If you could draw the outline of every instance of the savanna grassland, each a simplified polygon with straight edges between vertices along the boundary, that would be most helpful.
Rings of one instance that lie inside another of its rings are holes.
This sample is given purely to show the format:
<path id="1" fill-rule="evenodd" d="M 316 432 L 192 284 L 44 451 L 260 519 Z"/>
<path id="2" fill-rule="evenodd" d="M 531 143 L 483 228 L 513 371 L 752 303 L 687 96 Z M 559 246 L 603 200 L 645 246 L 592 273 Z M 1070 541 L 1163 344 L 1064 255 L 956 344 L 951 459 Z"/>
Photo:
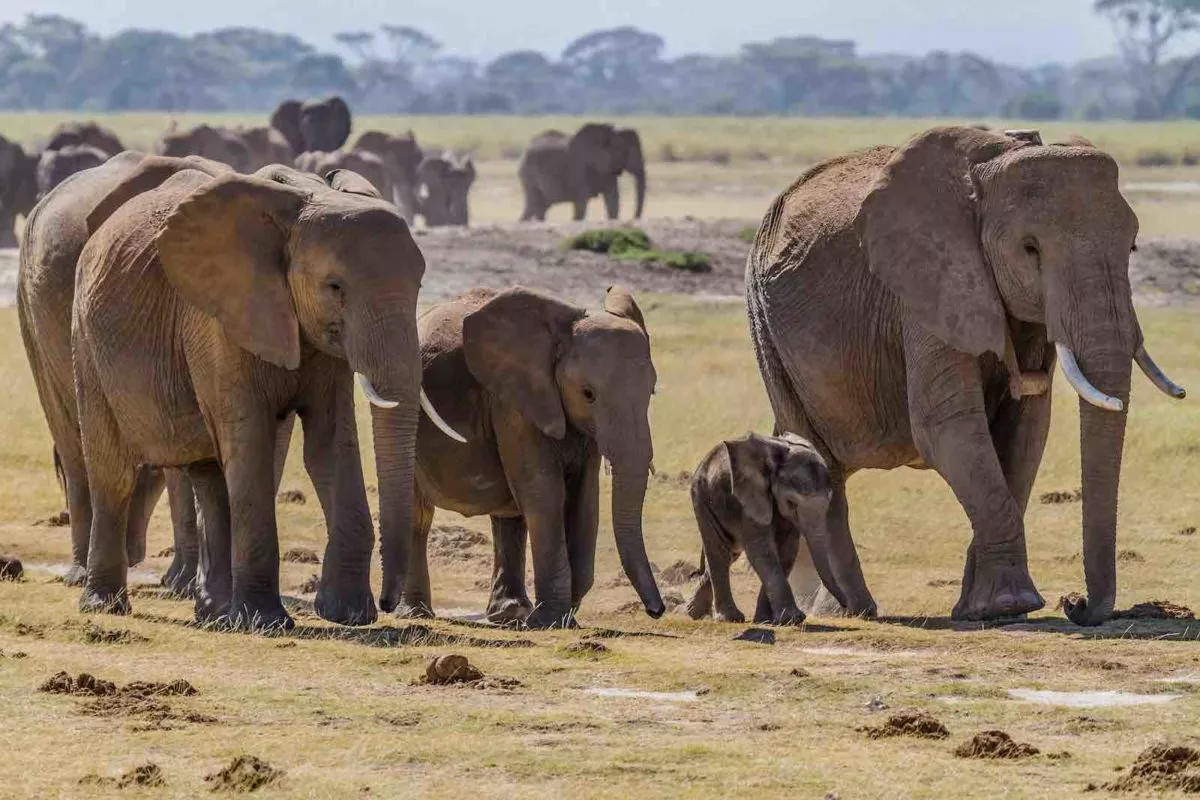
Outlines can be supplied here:
<path id="1" fill-rule="evenodd" d="M 491 558 L 487 521 L 438 512 L 431 551 L 435 603 L 444 618 L 419 624 L 385 618 L 367 629 L 337 628 L 313 616 L 308 581 L 320 565 L 286 562 L 280 568 L 298 628 L 283 637 L 224 633 L 193 628 L 190 603 L 163 599 L 154 591 L 172 538 L 164 501 L 154 516 L 146 563 L 133 569 L 133 616 L 84 618 L 75 610 L 79 591 L 56 581 L 69 557 L 69 529 L 38 524 L 63 506 L 49 461 L 51 445 L 22 348 L 14 309 L 0 309 L 0 551 L 20 555 L 28 571 L 23 581 L 0 584 L 0 797 L 196 797 L 210 789 L 205 780 L 240 755 L 254 755 L 284 773 L 254 793 L 262 797 L 697 797 L 1066 797 L 1121 778 L 1143 749 L 1162 741 L 1200 747 L 1200 621 L 1120 619 L 1094 630 L 1075 628 L 1053 606 L 1061 595 L 1082 589 L 1077 400 L 1065 383 L 1056 378 L 1054 426 L 1027 519 L 1031 571 L 1049 607 L 1022 624 L 989 627 L 949 623 L 970 532 L 964 513 L 936 474 L 906 470 L 858 474 L 850 484 L 851 521 L 868 582 L 884 616 L 876 621 L 815 618 L 802 628 L 775 630 L 775 645 L 733 640 L 749 626 L 690 621 L 676 610 L 657 622 L 646 617 L 620 573 L 604 494 L 596 586 L 583 604 L 578 632 L 504 632 L 470 621 L 485 605 Z M 678 603 L 690 596 L 700 547 L 684 477 L 716 441 L 771 426 L 740 302 L 693 295 L 640 294 L 660 383 L 651 410 L 657 469 L 646 502 L 646 542 L 665 596 Z M 650 155 L 651 216 L 756 219 L 776 193 L 809 161 L 869 143 L 896 142 L 925 125 L 919 121 L 639 120 Z M 1136 374 L 1120 496 L 1120 608 L 1159 599 L 1200 610 L 1200 419 L 1190 403 L 1171 402 Z M 560 120 L 416 118 L 387 125 L 412 125 L 421 141 L 476 149 L 484 163 L 472 199 L 473 221 L 512 220 L 519 210 L 513 151 L 529 135 Z M 1143 307 L 1140 317 L 1157 361 L 1184 386 L 1200 388 L 1200 348 L 1194 310 Z M 59 670 L 117 682 L 187 680 L 198 694 L 119 704 L 39 692 L 37 687 Z M 281 546 L 323 552 L 322 515 L 294 446 L 282 486 L 308 500 L 278 504 Z M 1078 130 L 1132 161 L 1145 148 L 1200 149 L 1200 125 L 1080 125 Z M 1195 236 L 1192 196 L 1170 192 L 1131 194 L 1147 236 Z M 1002 730 L 1042 752 L 1019 760 L 956 757 L 957 747 L 986 730 Z M 423 685 L 427 660 L 449 652 L 463 654 L 489 678 L 481 687 Z M 908 710 L 927 712 L 949 729 L 946 738 L 871 738 L 864 730 Z M 131 145 L 147 144 L 166 123 L 161 116 L 109 118 Z M 32 141 L 56 119 L 0 115 L 0 132 Z M 1200 168 L 1140 168 L 1128 165 L 1127 181 L 1195 180 Z M 117 788 L 122 775 L 149 762 L 159 767 L 164 786 Z M 750 613 L 758 584 L 743 562 L 734 567 L 737 602 Z M 366 407 L 360 441 L 369 488 L 375 483 Z M 1010 695 L 1010 689 L 1063 692 L 1046 705 Z M 729 164 L 712 163 L 719 147 L 733 153 Z M 684 161 L 661 161 L 668 143 Z"/>

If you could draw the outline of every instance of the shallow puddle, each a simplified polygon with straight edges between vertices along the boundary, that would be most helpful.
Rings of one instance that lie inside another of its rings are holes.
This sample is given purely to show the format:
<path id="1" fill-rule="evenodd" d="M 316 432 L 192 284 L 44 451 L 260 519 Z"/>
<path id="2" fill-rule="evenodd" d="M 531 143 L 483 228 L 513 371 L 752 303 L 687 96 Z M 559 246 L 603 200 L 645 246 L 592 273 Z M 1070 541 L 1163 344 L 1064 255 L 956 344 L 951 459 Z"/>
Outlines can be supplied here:
<path id="1" fill-rule="evenodd" d="M 1163 694 L 1138 694 L 1114 691 L 1061 692 L 1057 691 L 1022 689 L 1009 689 L 1008 694 L 1013 698 L 1037 704 L 1076 708 L 1120 707 L 1142 705 L 1162 705 L 1180 699 L 1181 695 Z"/>
<path id="2" fill-rule="evenodd" d="M 586 693 L 604 697 L 626 698 L 652 700 L 668 702 L 693 702 L 699 700 L 699 693 L 695 691 L 667 692 L 658 692 L 606 687 L 597 687 L 582 690 Z"/>

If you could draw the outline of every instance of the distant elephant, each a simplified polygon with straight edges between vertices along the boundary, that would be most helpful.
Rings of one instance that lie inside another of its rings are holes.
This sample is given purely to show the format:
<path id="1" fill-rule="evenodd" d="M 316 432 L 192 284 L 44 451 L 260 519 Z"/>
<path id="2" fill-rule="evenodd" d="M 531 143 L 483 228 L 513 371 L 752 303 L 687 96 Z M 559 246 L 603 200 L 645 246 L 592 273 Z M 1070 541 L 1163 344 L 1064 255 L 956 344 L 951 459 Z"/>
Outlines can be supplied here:
<path id="1" fill-rule="evenodd" d="M 837 597 L 841 595 L 831 569 L 825 528 L 832 485 L 825 462 L 811 443 L 791 433 L 777 438 L 752 434 L 717 445 L 702 461 L 692 477 L 690 494 L 702 541 L 701 580 L 686 610 L 694 620 L 714 612 L 719 621 L 745 622 L 730 589 L 729 568 L 743 551 L 761 582 L 754 622 L 787 625 L 802 623 L 806 617 L 798 607 L 788 581 L 802 541 L 807 543 L 821 576 Z"/>
<path id="2" fill-rule="evenodd" d="M 259 126 L 247 128 L 239 128 L 232 131 L 240 137 L 247 150 L 247 172 L 252 172 L 272 164 L 291 164 L 296 155 L 282 133 L 271 126 Z"/>
<path id="3" fill-rule="evenodd" d="M 281 133 L 287 142 L 294 156 L 301 154 L 307 150 L 300 125 L 302 101 L 292 99 L 281 102 L 269 119 L 269 126 Z"/>
<path id="4" fill-rule="evenodd" d="M 356 140 L 353 150 L 372 152 L 382 159 L 391 189 L 391 199 L 401 210 L 406 219 L 411 225 L 420 209 L 417 196 L 418 184 L 417 169 L 423 158 L 423 153 L 411 131 L 401 135 L 395 135 L 373 130 L 365 132 Z"/>
<path id="5" fill-rule="evenodd" d="M 45 146 L 44 150 L 59 150 L 73 146 L 90 146 L 101 150 L 110 158 L 122 152 L 126 149 L 117 135 L 110 129 L 91 121 L 84 122 L 65 122 L 57 125 Z"/>
<path id="6" fill-rule="evenodd" d="M 139 463 L 184 468 L 205 524 L 197 591 L 197 618 L 226 620 L 235 627 L 267 628 L 292 625 L 279 597 L 279 555 L 273 485 L 278 422 L 294 409 L 304 425 L 305 463 L 326 515 L 329 537 L 315 609 L 324 619 L 347 624 L 371 623 L 377 615 L 369 580 L 373 535 L 357 444 L 352 374 L 372 401 L 385 583 L 404 569 L 412 523 L 414 445 L 419 405 L 434 414 L 421 389 L 415 310 L 424 261 L 403 220 L 361 177 L 345 171 L 330 176 L 330 185 L 286 167 L 274 166 L 255 176 L 185 170 L 140 193 L 147 176 L 136 172 L 107 196 L 87 220 L 91 236 L 80 257 L 72 330 L 76 390 L 92 508 L 92 524 L 82 610 L 127 613 L 125 521 Z"/>
<path id="7" fill-rule="evenodd" d="M 830 466 L 834 492 L 828 524 L 830 536 L 850 540 L 845 480 L 859 469 L 934 468 L 950 484 L 974 530 L 954 618 L 978 621 L 1029 613 L 1045 605 L 1028 572 L 1024 517 L 1051 423 L 1051 373 L 1056 361 L 1081 399 L 1083 552 L 1088 598 L 1065 607 L 1073 622 L 1094 626 L 1111 616 L 1116 594 L 1116 508 L 1132 363 L 1136 361 L 1162 391 L 1183 397 L 1148 356 L 1132 300 L 1128 268 L 1139 220 L 1120 193 L 1117 164 L 1109 155 L 1084 144 L 1042 146 L 1039 137 L 1012 137 L 965 127 L 944 127 L 919 134 L 900 147 L 874 147 L 815 166 L 779 196 L 764 218 L 748 259 L 746 282 L 750 328 L 778 431 L 794 432 L 814 442 Z M 834 571 L 854 614 L 875 609 L 856 557 L 834 555 Z M 803 553 L 792 581 L 799 597 L 816 595 L 821 582 Z"/>
<path id="8" fill-rule="evenodd" d="M 303 152 L 310 151 L 335 152 L 345 145 L 351 132 L 352 122 L 350 109 L 342 97 L 333 96 L 320 100 L 311 100 L 303 104 L 300 110 L 299 126 L 304 145 Z"/>
<path id="9" fill-rule="evenodd" d="M 45 150 L 40 155 L 37 168 L 37 187 L 39 200 L 65 180 L 76 173 L 105 163 L 110 157 L 106 152 L 90 145 L 69 145 L 56 150 Z"/>
<path id="10" fill-rule="evenodd" d="M 28 216 L 37 200 L 37 175 L 38 155 L 27 153 L 21 145 L 0 135 L 0 248 L 17 248 L 16 221 L 18 216 Z"/>
<path id="11" fill-rule="evenodd" d="M 314 174 L 322 178 L 337 170 L 348 170 L 356 173 L 367 180 L 383 199 L 387 199 L 391 194 L 391 185 L 388 180 L 383 161 L 373 153 L 362 151 L 338 151 L 329 153 L 316 151 L 309 151 L 295 158 L 295 167 L 302 171 Z"/>
<path id="12" fill-rule="evenodd" d="M 235 171 L 244 173 L 252 171 L 251 154 L 247 144 L 237 132 L 204 124 L 200 124 L 190 129 L 169 131 L 160 138 L 155 147 L 156 154 L 170 157 L 181 158 L 188 156 L 197 156 L 228 165 Z"/>
<path id="13" fill-rule="evenodd" d="M 465 226 L 469 225 L 469 191 L 476 177 L 475 167 L 470 157 L 458 157 L 451 153 L 427 156 L 418 165 L 417 174 L 421 188 L 420 209 L 427 226 L 432 227 L 452 225 Z"/>
<path id="14" fill-rule="evenodd" d="M 500 292 L 480 288 L 429 309 L 419 320 L 424 386 L 451 426 L 467 436 L 467 443 L 452 441 L 422 421 L 418 428 L 416 510 L 410 567 L 398 594 L 385 587 L 382 603 L 406 617 L 434 615 L 425 547 L 436 506 L 468 516 L 491 515 L 495 560 L 488 614 L 493 621 L 524 621 L 533 628 L 568 626 L 593 582 L 597 531 L 601 458 L 607 458 L 613 469 L 612 520 L 621 563 L 650 616 L 658 618 L 666 611 L 646 555 L 642 532 L 642 510 L 653 451 L 647 413 L 656 380 L 642 314 L 628 291 L 614 287 L 607 292 L 604 312 L 592 313 L 535 290 L 517 287 Z M 536 605 L 530 603 L 525 587 L 526 535 L 532 540 Z"/>
<path id="15" fill-rule="evenodd" d="M 635 130 L 617 128 L 610 124 L 588 123 L 572 137 L 558 131 L 548 131 L 534 138 L 521 158 L 518 171 L 524 193 L 525 204 L 521 220 L 544 220 L 547 210 L 554 204 L 568 202 L 574 205 L 574 220 L 584 220 L 589 199 L 603 196 L 608 219 L 618 219 L 620 204 L 618 178 L 622 172 L 629 172 L 636 180 L 636 205 L 634 217 L 641 218 L 644 208 L 646 189 L 646 171 L 640 138 Z"/>

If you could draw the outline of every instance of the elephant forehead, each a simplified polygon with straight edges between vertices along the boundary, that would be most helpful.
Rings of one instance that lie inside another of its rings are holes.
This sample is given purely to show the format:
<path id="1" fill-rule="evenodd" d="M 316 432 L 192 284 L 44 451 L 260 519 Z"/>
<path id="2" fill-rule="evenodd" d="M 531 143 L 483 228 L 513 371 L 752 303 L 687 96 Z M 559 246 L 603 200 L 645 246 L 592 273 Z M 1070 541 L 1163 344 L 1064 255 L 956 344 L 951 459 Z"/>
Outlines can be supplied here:
<path id="1" fill-rule="evenodd" d="M 393 271 L 397 265 L 424 268 L 424 259 L 402 217 L 381 201 L 347 194 L 330 192 L 326 198 L 312 204 L 302 215 L 295 238 L 295 248 L 303 253 L 303 260 L 326 259 L 353 263 L 357 271 L 375 269 L 385 272 Z"/>

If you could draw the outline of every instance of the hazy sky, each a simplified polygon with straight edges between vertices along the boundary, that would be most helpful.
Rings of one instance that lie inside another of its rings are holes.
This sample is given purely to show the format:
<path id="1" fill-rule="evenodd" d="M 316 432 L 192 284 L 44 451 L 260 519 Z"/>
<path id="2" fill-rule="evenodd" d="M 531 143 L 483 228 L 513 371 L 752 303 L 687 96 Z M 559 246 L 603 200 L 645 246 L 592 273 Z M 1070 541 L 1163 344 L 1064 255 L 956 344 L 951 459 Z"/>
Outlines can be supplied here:
<path id="1" fill-rule="evenodd" d="M 1029 65 L 1055 61 L 1071 61 L 1114 53 L 1112 34 L 1107 21 L 1091 13 L 1093 0 L 743 0 L 201 0 L 195 3 L 166 0 L 0 0 L 0 21 L 16 21 L 31 11 L 71 16 L 106 34 L 130 27 L 156 28 L 188 33 L 228 26 L 263 27 L 290 32 L 324 48 L 331 48 L 335 31 L 376 28 L 382 23 L 413 25 L 430 33 L 455 54 L 484 59 L 515 48 L 530 48 L 556 55 L 574 36 L 601 27 L 631 24 L 664 36 L 670 56 L 690 52 L 734 52 L 742 42 L 803 34 L 856 39 L 862 52 L 923 53 L 933 49 L 968 50 L 1009 63 Z"/>

